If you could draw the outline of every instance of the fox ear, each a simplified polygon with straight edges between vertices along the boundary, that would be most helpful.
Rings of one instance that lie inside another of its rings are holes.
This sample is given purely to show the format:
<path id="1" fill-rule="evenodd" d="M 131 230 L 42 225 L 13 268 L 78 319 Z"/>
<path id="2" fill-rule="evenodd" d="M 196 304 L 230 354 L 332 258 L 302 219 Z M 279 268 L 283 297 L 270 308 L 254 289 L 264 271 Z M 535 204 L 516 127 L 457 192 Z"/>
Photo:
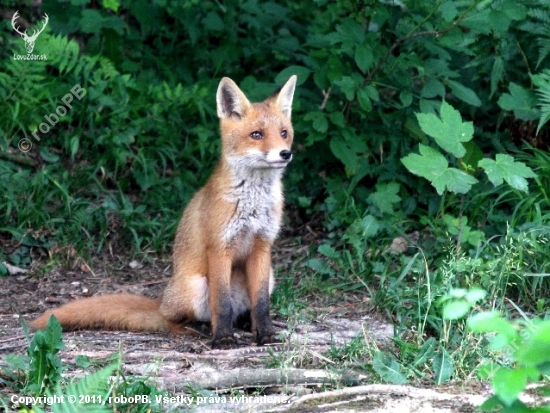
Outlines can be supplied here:
<path id="1" fill-rule="evenodd" d="M 283 86 L 280 90 L 276 98 L 276 104 L 280 111 L 286 116 L 290 119 L 291 115 L 293 98 L 297 79 L 297 75 L 292 75 L 289 79 Z"/>
<path id="2" fill-rule="evenodd" d="M 219 118 L 228 118 L 232 116 L 239 118 L 243 117 L 251 106 L 251 104 L 244 94 L 232 80 L 224 76 L 220 82 L 217 91 L 216 99 L 217 103 L 217 113 Z"/>

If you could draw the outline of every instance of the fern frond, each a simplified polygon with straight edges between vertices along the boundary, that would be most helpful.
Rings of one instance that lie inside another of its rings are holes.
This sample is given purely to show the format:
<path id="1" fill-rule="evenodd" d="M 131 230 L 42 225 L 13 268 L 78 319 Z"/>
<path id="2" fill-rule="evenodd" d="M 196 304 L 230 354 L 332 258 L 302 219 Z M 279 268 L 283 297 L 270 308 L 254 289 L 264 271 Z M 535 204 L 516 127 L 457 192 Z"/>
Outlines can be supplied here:
<path id="1" fill-rule="evenodd" d="M 540 23 L 531 21 L 526 21 L 518 25 L 518 29 L 525 32 L 530 33 L 528 34 L 540 35 L 544 34 L 544 25 Z"/>
<path id="2" fill-rule="evenodd" d="M 68 385 L 64 391 L 58 386 L 53 394 L 49 394 L 49 396 L 64 396 L 65 403 L 55 403 L 50 406 L 53 413 L 78 413 L 82 411 L 100 413 L 107 413 L 112 411 L 108 404 L 97 403 L 93 403 L 86 405 L 79 404 L 80 396 L 93 395 L 101 397 L 102 401 L 106 400 L 109 392 L 107 381 L 117 367 L 117 365 L 112 365 L 89 375 L 84 377 L 77 382 L 73 382 Z M 45 412 L 40 408 L 34 405 L 34 410 L 39 413 Z M 71 403 L 67 400 L 76 400 L 76 403 Z"/>
<path id="3" fill-rule="evenodd" d="M 98 61 L 100 56 L 89 56 L 83 55 L 81 58 L 79 63 L 75 69 L 74 73 L 78 77 L 81 73 L 85 79 L 90 78 L 92 70 Z"/>
<path id="4" fill-rule="evenodd" d="M 537 135 L 540 130 L 550 119 L 550 70 L 546 69 L 540 74 L 531 76 L 534 84 L 537 87 L 538 103 L 541 113 L 539 124 L 537 128 Z"/>
<path id="5" fill-rule="evenodd" d="M 536 67 L 538 68 L 540 64 L 550 53 L 550 37 L 548 38 L 541 38 L 537 39 L 538 45 L 539 43 L 539 59 L 538 59 Z"/>
<path id="6" fill-rule="evenodd" d="M 43 49 L 49 60 L 52 66 L 56 66 L 61 74 L 67 74 L 73 70 L 79 59 L 80 50 L 78 45 L 75 41 L 61 35 L 53 36 L 46 36 L 43 46 Z"/>
<path id="7" fill-rule="evenodd" d="M 100 65 L 102 70 L 102 72 L 106 79 L 111 79 L 119 76 L 119 73 L 112 62 L 108 58 L 101 56 L 99 58 Z"/>
<path id="8" fill-rule="evenodd" d="M 535 8 L 533 8 L 528 10 L 528 17 L 529 17 L 535 20 L 538 20 L 545 23 L 550 23 L 550 11 L 547 9 Z"/>

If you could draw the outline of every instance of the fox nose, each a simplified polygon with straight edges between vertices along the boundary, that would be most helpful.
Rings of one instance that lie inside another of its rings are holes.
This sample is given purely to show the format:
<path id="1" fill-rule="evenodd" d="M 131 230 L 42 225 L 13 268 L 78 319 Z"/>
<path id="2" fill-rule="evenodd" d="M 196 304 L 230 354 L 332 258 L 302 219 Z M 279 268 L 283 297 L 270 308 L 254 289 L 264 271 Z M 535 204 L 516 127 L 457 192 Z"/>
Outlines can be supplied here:
<path id="1" fill-rule="evenodd" d="M 286 161 L 291 159 L 292 155 L 292 152 L 290 150 L 284 149 L 286 150 L 281 150 L 280 154 L 279 154 L 282 159 Z"/>

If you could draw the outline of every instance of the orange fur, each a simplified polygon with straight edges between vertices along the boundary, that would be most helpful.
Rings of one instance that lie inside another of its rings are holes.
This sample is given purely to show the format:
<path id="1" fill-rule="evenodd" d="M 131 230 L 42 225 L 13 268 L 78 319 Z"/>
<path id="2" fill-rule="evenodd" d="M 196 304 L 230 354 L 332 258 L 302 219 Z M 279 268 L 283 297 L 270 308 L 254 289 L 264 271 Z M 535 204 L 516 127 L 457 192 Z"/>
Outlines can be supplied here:
<path id="1" fill-rule="evenodd" d="M 291 108 L 296 79 L 293 75 L 275 95 L 260 103 L 250 103 L 234 82 L 227 78 L 221 80 L 217 94 L 217 110 L 220 121 L 222 147 L 220 159 L 212 175 L 202 189 L 198 191 L 186 207 L 176 233 L 173 255 L 173 274 L 159 301 L 128 294 L 107 295 L 79 300 L 49 311 L 30 323 L 34 329 L 44 328 L 51 313 L 55 315 L 65 329 L 97 328 L 142 331 L 182 332 L 181 327 L 192 321 L 211 322 L 213 333 L 212 347 L 231 347 L 236 344 L 232 332 L 232 325 L 240 317 L 250 312 L 251 324 L 259 345 L 273 341 L 274 330 L 269 315 L 269 297 L 273 287 L 273 273 L 271 267 L 271 248 L 279 229 L 283 206 L 281 176 L 292 155 L 290 151 L 293 138 Z"/>
<path id="2" fill-rule="evenodd" d="M 160 300 L 129 294 L 114 294 L 87 298 L 74 301 L 54 310 L 49 310 L 29 324 L 36 330 L 45 328 L 51 315 L 55 315 L 65 330 L 72 330 L 86 328 L 93 329 L 97 328 L 107 330 L 149 331 L 154 332 L 169 332 L 168 324 L 158 311 Z"/>

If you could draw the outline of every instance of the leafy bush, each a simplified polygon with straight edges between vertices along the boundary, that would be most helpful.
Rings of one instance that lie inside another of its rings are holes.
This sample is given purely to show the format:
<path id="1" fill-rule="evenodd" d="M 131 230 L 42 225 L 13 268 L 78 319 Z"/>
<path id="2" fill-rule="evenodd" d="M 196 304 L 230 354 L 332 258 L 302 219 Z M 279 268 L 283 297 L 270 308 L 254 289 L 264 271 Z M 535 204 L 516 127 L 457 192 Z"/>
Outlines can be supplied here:
<path id="1" fill-rule="evenodd" d="M 481 362 L 478 371 L 480 377 L 490 379 L 495 394 L 487 400 L 480 406 L 480 410 L 485 411 L 526 412 L 547 410 L 549 406 L 544 402 L 529 406 L 518 398 L 527 388 L 528 383 L 539 382 L 543 376 L 548 374 L 550 339 L 550 320 L 542 321 L 538 319 L 531 320 L 524 316 L 523 320 L 511 322 L 497 311 L 487 311 L 474 314 L 467 321 L 469 330 L 475 333 L 489 333 L 489 349 L 492 356 L 497 355 L 502 356 L 499 363 L 488 357 Z M 444 309 L 445 317 L 453 320 L 463 317 L 477 301 L 484 297 L 484 291 L 453 290 L 448 297 Z M 542 383 L 536 389 L 537 393 L 544 396 L 548 394 L 548 385 Z M 475 296 L 475 300 L 469 300 L 468 296 Z"/>
<path id="2" fill-rule="evenodd" d="M 3 228 L 18 240 L 37 231 L 48 239 L 88 254 L 107 245 L 132 245 L 135 252 L 166 249 L 183 205 L 207 176 L 217 156 L 218 144 L 213 95 L 221 74 L 235 78 L 253 99 L 262 99 L 292 73 L 300 75 L 294 119 L 297 135 L 296 160 L 287 173 L 287 201 L 307 214 L 323 210 L 328 231 L 340 230 L 366 217 L 374 187 L 392 184 L 392 193 L 399 198 L 392 210 L 413 218 L 434 212 L 437 195 L 404 172 L 399 160 L 428 138 L 417 125 L 414 113 L 435 114 L 443 97 L 478 127 L 476 145 L 486 153 L 514 148 L 518 141 L 508 139 L 505 125 L 539 119 L 539 136 L 547 133 L 543 126 L 547 119 L 547 73 L 529 76 L 548 61 L 548 6 L 544 0 L 483 2 L 394 2 L 317 1 L 313 3 L 237 1 L 227 5 L 195 1 L 179 3 L 110 1 L 99 5 L 88 2 L 49 2 L 43 6 L 51 21 L 37 41 L 36 49 L 49 57 L 46 61 L 21 61 L 10 58 L 24 47 L 7 20 L 0 23 L 1 36 L 6 47 L 2 53 L 0 143 L 5 153 L 1 158 Z M 88 91 L 54 127 L 38 141 L 31 135 L 76 84 Z M 25 137 L 35 146 L 27 157 L 14 148 Z M 414 221 L 400 219 L 392 230 L 407 231 Z M 539 138 L 529 135 L 522 137 L 536 144 Z M 32 20 L 30 9 L 20 13 Z M 530 89 L 531 81 L 537 86 L 537 93 Z M 464 208 L 481 208 L 474 202 Z"/>

